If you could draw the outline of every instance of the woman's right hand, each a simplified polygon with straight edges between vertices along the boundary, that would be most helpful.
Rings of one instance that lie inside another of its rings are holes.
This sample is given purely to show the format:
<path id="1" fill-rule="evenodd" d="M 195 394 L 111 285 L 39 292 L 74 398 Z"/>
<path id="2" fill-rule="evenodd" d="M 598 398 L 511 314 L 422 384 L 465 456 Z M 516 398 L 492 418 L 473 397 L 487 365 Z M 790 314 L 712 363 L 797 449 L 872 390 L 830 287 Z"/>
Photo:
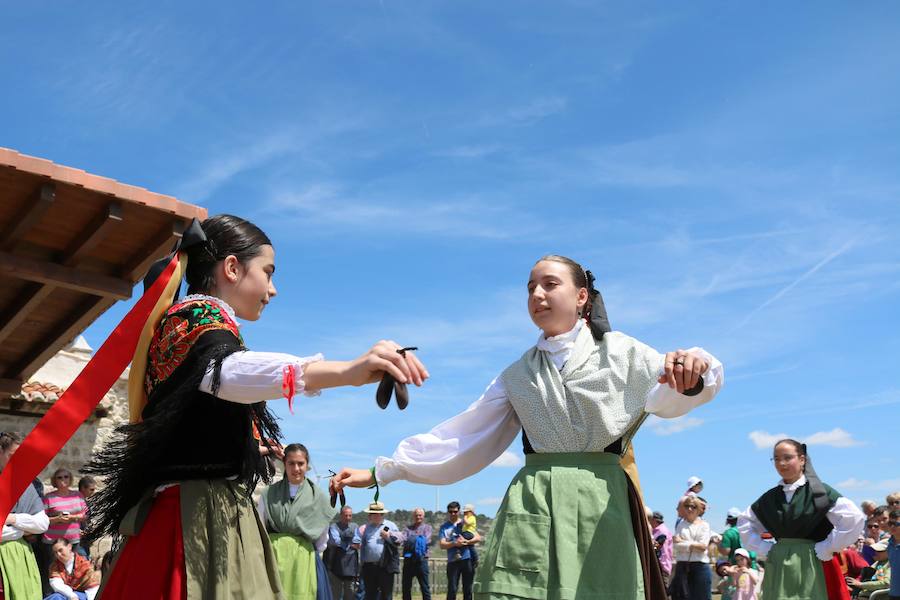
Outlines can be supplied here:
<path id="1" fill-rule="evenodd" d="M 346 374 L 348 384 L 358 386 L 379 381 L 382 377 L 384 372 L 388 372 L 398 381 L 402 383 L 413 383 L 419 387 L 429 376 L 428 372 L 412 351 L 398 352 L 402 347 L 394 341 L 388 340 L 382 340 L 377 343 L 364 354 L 356 359 L 349 362 Z"/>

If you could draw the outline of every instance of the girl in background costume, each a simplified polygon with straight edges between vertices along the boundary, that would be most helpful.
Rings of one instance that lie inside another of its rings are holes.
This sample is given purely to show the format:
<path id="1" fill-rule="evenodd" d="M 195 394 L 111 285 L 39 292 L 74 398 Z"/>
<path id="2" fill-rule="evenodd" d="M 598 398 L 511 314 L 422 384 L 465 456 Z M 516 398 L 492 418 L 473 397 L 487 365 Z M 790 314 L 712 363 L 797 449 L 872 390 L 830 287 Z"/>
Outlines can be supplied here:
<path id="1" fill-rule="evenodd" d="M 305 476 L 309 468 L 309 453 L 303 444 L 291 444 L 284 448 L 284 477 L 263 491 L 258 504 L 260 517 L 268 532 L 280 575 L 285 597 L 292 600 L 331 600 L 330 585 L 319 554 L 327 544 L 327 533 L 330 522 L 337 512 L 330 504 L 328 495 Z"/>
<path id="2" fill-rule="evenodd" d="M 253 224 L 234 216 L 221 215 L 207 219 L 186 252 L 188 296 L 170 306 L 172 296 L 159 299 L 168 306 L 158 323 L 148 323 L 145 354 L 136 353 L 129 376 L 133 423 L 122 427 L 84 471 L 104 477 L 106 486 L 94 496 L 90 518 L 91 536 L 124 535 L 124 545 L 99 595 L 105 600 L 139 597 L 156 600 L 247 599 L 284 598 L 271 545 L 250 496 L 259 479 L 269 480 L 271 473 L 264 454 L 274 449 L 280 430 L 264 401 L 284 395 L 290 403 L 294 393 L 316 394 L 321 388 L 377 382 L 386 371 L 399 381 L 421 384 L 427 373 L 412 353 L 398 354 L 399 344 L 384 340 L 353 361 L 324 361 L 320 355 L 303 358 L 287 354 L 246 350 L 237 319 L 256 321 L 276 291 L 271 279 L 275 270 L 274 250 L 268 237 Z"/>
<path id="3" fill-rule="evenodd" d="M 492 382 L 482 397 L 461 414 L 422 434 L 403 440 L 390 458 L 380 456 L 371 470 L 344 469 L 332 482 L 333 489 L 399 480 L 441 485 L 458 481 L 483 469 L 496 460 L 522 430 L 527 463 L 514 478 L 501 505 L 476 578 L 475 591 L 478 598 L 597 598 L 622 599 L 665 598 L 665 591 L 635 479 L 627 475 L 620 459 L 628 453 L 633 435 L 649 413 L 672 419 L 711 399 L 723 385 L 723 368 L 715 358 L 698 348 L 662 354 L 624 334 L 610 331 L 599 293 L 593 289 L 593 278 L 570 258 L 549 255 L 533 266 L 528 283 L 528 313 L 542 332 L 536 344 Z"/>
<path id="4" fill-rule="evenodd" d="M 849 596 L 838 566 L 833 560 L 833 554 L 854 543 L 862 531 L 865 517 L 856 505 L 819 479 L 807 454 L 806 445 L 791 439 L 784 439 L 775 444 L 773 460 L 777 471 L 782 478 L 778 484 L 765 493 L 739 517 L 738 525 L 743 547 L 756 552 L 759 558 L 765 559 L 766 569 L 762 585 L 762 596 L 767 599 L 819 600 Z M 836 568 L 837 586 L 826 586 L 826 570 L 832 571 Z"/>
<path id="5" fill-rule="evenodd" d="M 40 572 L 31 545 L 23 538 L 27 535 L 42 534 L 47 530 L 49 523 L 42 500 L 33 485 L 28 485 L 25 491 L 17 501 L 2 526 L 2 537 L 0 537 L 0 600 L 31 600 L 41 597 L 42 588 Z M 1 473 L 23 440 L 18 434 L 11 432 L 0 432 L 0 471 Z"/>

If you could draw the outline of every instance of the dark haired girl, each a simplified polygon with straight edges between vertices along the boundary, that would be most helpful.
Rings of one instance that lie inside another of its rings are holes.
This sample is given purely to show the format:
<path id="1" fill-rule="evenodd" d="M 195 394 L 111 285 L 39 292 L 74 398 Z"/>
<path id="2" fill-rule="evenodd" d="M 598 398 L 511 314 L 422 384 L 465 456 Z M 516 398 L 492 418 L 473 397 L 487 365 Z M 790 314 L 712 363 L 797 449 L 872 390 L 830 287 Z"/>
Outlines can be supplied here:
<path id="1" fill-rule="evenodd" d="M 626 599 L 662 598 L 666 595 L 636 484 L 623 467 L 622 460 L 629 452 L 632 437 L 649 413 L 672 419 L 711 399 L 723 385 L 723 368 L 715 358 L 698 348 L 662 354 L 623 333 L 609 331 L 601 300 L 587 271 L 569 258 L 549 255 L 535 263 L 527 284 L 529 316 L 541 330 L 537 343 L 493 381 L 481 398 L 461 414 L 420 435 L 402 441 L 391 458 L 379 457 L 373 470 L 344 469 L 333 481 L 333 487 L 370 485 L 399 479 L 444 486 L 469 476 L 492 464 L 522 430 L 527 462 L 513 480 L 502 503 L 476 578 L 475 591 L 478 598 L 571 598 L 590 597 Z"/>
<path id="2" fill-rule="evenodd" d="M 743 546 L 767 561 L 762 590 L 764 598 L 823 599 L 831 596 L 826 585 L 826 569 L 831 569 L 833 554 L 854 543 L 862 531 L 865 520 L 864 515 L 854 503 L 820 480 L 812 467 L 805 445 L 793 439 L 783 439 L 775 445 L 772 459 L 781 481 L 758 499 L 739 517 L 738 526 Z M 840 577 L 838 582 L 846 595 L 846 587 Z"/>
<path id="3" fill-rule="evenodd" d="M 258 503 L 259 514 L 270 538 L 285 594 L 293 600 L 312 600 L 331 597 L 327 573 L 317 553 L 324 550 L 327 543 L 327 533 L 330 522 L 337 512 L 330 504 L 326 493 L 306 477 L 310 467 L 309 452 L 303 444 L 294 443 L 284 447 L 284 478 L 263 490 Z"/>
<path id="4" fill-rule="evenodd" d="M 271 547 L 250 496 L 259 479 L 269 480 L 271 473 L 264 455 L 274 449 L 280 431 L 264 400 L 302 393 L 315 396 L 322 388 L 378 382 L 386 370 L 399 381 L 421 384 L 428 374 L 413 353 L 400 354 L 396 342 L 382 341 L 353 361 L 323 361 L 321 354 L 303 358 L 287 354 L 246 350 L 237 319 L 256 321 L 274 296 L 275 251 L 269 239 L 256 225 L 231 215 L 218 215 L 201 223 L 206 242 L 193 244 L 187 252 L 186 277 L 190 295 L 169 306 L 172 297 L 159 301 L 167 306 L 158 322 L 147 325 L 147 351 L 132 362 L 129 385 L 132 423 L 123 427 L 85 471 L 104 477 L 107 486 L 95 495 L 91 513 L 91 536 L 125 535 L 125 544 L 101 593 L 105 600 L 135 596 L 166 600 L 229 598 L 284 598 Z"/>

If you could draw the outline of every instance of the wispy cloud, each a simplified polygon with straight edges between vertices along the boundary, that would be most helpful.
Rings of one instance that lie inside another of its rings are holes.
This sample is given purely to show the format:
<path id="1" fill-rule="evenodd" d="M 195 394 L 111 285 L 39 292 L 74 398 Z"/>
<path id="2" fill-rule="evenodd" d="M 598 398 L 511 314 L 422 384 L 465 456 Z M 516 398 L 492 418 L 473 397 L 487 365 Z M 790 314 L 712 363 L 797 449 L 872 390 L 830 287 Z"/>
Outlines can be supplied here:
<path id="1" fill-rule="evenodd" d="M 900 478 L 878 480 L 874 481 L 863 479 L 862 480 L 852 477 L 837 484 L 838 489 L 856 489 L 876 491 L 883 491 L 892 492 L 900 490 Z"/>
<path id="2" fill-rule="evenodd" d="M 476 502 L 476 510 L 481 506 L 498 506 L 502 503 L 503 497 L 487 497 L 480 499 Z"/>
<path id="3" fill-rule="evenodd" d="M 497 467 L 520 467 L 525 463 L 520 456 L 508 450 L 502 453 L 499 457 L 492 462 L 490 466 Z"/>
<path id="4" fill-rule="evenodd" d="M 308 229 L 310 224 L 317 225 L 320 232 L 325 228 L 351 229 L 382 234 L 387 231 L 402 231 L 409 235 L 438 235 L 454 237 L 502 240 L 528 235 L 541 229 L 541 222 L 526 211 L 522 211 L 495 198 L 472 194 L 449 193 L 442 197 L 434 198 L 410 197 L 405 194 L 386 199 L 382 193 L 355 190 L 334 182 L 315 182 L 298 189 L 286 191 L 275 191 L 262 210 L 268 213 L 278 213 L 284 221 L 301 221 Z"/>
<path id="5" fill-rule="evenodd" d="M 852 434 L 840 428 L 836 428 L 829 431 L 816 432 L 805 436 L 792 436 L 785 433 L 778 433 L 774 434 L 759 430 L 749 432 L 748 437 L 758 449 L 770 449 L 779 441 L 786 438 L 793 438 L 810 445 L 817 445 L 844 448 L 863 445 L 864 443 L 853 438 Z"/>
<path id="6" fill-rule="evenodd" d="M 663 419 L 652 415 L 647 419 L 647 424 L 656 435 L 666 436 L 678 433 L 701 426 L 704 422 L 703 419 L 687 415 L 671 419 Z"/>
<path id="7" fill-rule="evenodd" d="M 813 275 L 822 268 L 849 250 L 854 245 L 853 241 L 848 241 L 839 248 L 829 253 L 818 262 L 776 293 L 754 309 L 749 313 L 736 325 L 734 329 L 739 329 L 745 325 L 758 313 L 773 304 L 789 292 L 799 284 Z"/>
<path id="8" fill-rule="evenodd" d="M 507 113 L 508 117 L 516 122 L 533 122 L 564 111 L 567 106 L 567 98 L 557 95 L 539 97 L 524 105 L 513 107 Z"/>

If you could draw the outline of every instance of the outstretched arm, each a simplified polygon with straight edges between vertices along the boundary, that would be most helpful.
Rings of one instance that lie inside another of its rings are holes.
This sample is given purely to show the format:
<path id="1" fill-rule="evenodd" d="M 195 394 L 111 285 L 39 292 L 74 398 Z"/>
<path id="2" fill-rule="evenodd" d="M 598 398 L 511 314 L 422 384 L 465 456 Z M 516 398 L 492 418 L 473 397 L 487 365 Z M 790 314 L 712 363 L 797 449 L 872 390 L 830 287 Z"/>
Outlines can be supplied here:
<path id="1" fill-rule="evenodd" d="M 332 491 L 337 491 L 345 487 L 365 487 L 373 484 L 375 479 L 382 485 L 399 479 L 415 482 L 442 485 L 461 480 L 483 469 L 503 453 L 519 432 L 521 425 L 509 401 L 501 381 L 496 378 L 479 400 L 462 413 L 438 425 L 427 433 L 411 436 L 400 443 L 391 457 L 377 457 L 375 467 L 375 478 L 369 469 L 343 469 L 331 482 Z"/>
<path id="2" fill-rule="evenodd" d="M 358 386 L 378 381 L 384 373 L 388 372 L 401 382 L 421 385 L 429 375 L 424 366 L 412 352 L 398 353 L 399 345 L 390 341 L 380 341 L 359 358 L 349 361 L 325 361 L 320 353 L 310 357 L 300 357 L 283 353 L 247 351 L 236 352 L 223 359 L 218 389 L 214 394 L 221 399 L 241 403 L 254 403 L 297 393 L 316 395 L 321 389 L 349 385 Z M 213 370 L 211 365 L 199 386 L 202 391 L 212 393 Z"/>

